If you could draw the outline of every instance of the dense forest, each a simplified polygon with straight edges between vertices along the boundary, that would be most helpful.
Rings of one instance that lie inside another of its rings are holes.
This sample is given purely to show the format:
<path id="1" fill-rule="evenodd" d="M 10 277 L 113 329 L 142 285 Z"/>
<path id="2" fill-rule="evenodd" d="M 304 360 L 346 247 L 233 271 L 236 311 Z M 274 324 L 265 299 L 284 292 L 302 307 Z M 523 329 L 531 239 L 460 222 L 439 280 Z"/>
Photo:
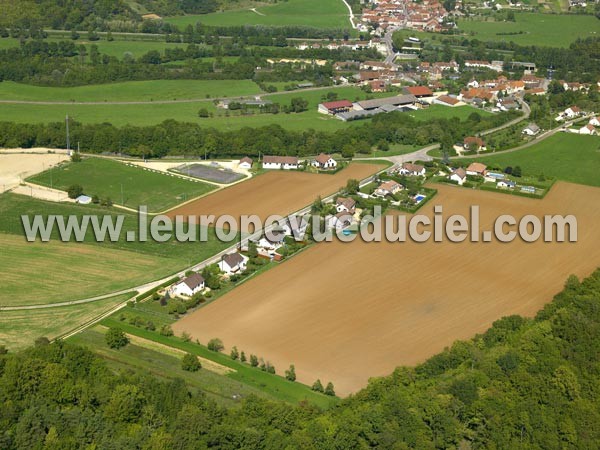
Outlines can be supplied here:
<path id="1" fill-rule="evenodd" d="M 389 377 L 371 380 L 368 387 L 326 412 L 306 404 L 294 406 L 250 397 L 242 400 L 238 408 L 227 409 L 219 406 L 200 393 L 191 393 L 181 381 L 161 382 L 146 374 L 114 373 L 91 351 L 62 342 L 51 344 L 40 338 L 38 346 L 16 354 L 6 353 L 0 356 L 0 449 L 194 449 L 210 447 L 224 449 L 360 449 L 369 448 L 402 449 L 595 449 L 600 441 L 600 276 L 599 270 L 582 282 L 573 276 L 569 278 L 563 291 L 533 319 L 510 316 L 499 320 L 485 333 L 465 342 L 459 342 L 415 368 L 400 367 Z"/>
<path id="2" fill-rule="evenodd" d="M 400 112 L 376 115 L 369 123 L 335 132 L 321 132 L 310 129 L 299 131 L 289 131 L 276 124 L 257 128 L 245 127 L 237 131 L 220 131 L 193 123 L 185 123 L 169 120 L 154 126 L 127 126 L 118 128 L 110 124 L 85 124 L 70 122 L 71 142 L 78 142 L 82 151 L 96 153 L 107 152 L 147 157 L 161 157 L 169 155 L 206 156 L 213 158 L 222 158 L 247 155 L 256 156 L 267 151 L 274 155 L 314 155 L 323 152 L 340 152 L 346 157 L 351 157 L 356 153 L 370 153 L 372 147 L 383 142 L 423 146 L 441 141 L 443 147 L 449 150 L 455 142 L 459 142 L 467 135 L 498 126 L 518 116 L 520 112 L 513 111 L 489 116 L 482 116 L 475 112 L 462 122 L 457 118 L 420 121 Z M 25 148 L 38 147 L 65 148 L 65 123 L 35 124 L 18 124 L 10 122 L 0 122 L 0 147 L 9 148 L 21 147 Z"/>

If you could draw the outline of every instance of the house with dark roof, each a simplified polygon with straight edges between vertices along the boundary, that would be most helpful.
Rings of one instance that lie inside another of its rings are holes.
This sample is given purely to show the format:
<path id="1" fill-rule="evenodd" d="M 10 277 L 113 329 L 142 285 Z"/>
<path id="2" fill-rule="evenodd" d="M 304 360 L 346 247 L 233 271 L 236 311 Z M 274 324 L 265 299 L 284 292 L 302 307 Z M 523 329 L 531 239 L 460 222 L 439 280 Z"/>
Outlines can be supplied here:
<path id="1" fill-rule="evenodd" d="M 537 135 L 540 131 L 540 129 L 538 125 L 534 123 L 530 123 L 529 125 L 522 130 L 522 134 L 528 135 L 529 136 L 533 136 Z"/>
<path id="2" fill-rule="evenodd" d="M 244 157 L 240 159 L 238 166 L 240 168 L 247 169 L 251 169 L 253 162 L 254 161 L 250 158 L 248 157 Z"/>
<path id="3" fill-rule="evenodd" d="M 199 292 L 205 289 L 205 281 L 203 277 L 199 273 L 195 273 L 185 278 L 173 286 L 172 291 L 174 295 L 179 296 L 183 296 L 190 297 Z"/>
<path id="4" fill-rule="evenodd" d="M 249 258 L 237 252 L 222 256 L 221 260 L 218 264 L 220 270 L 226 274 L 229 275 L 235 274 L 244 271 L 246 268 L 246 264 Z"/>
<path id="5" fill-rule="evenodd" d="M 321 153 L 313 160 L 312 164 L 313 166 L 323 170 L 334 169 L 337 167 L 337 161 L 327 154 Z"/>
<path id="6" fill-rule="evenodd" d="M 459 168 L 455 170 L 450 174 L 449 179 L 456 182 L 457 184 L 462 186 L 466 180 L 466 176 L 467 176 L 466 172 L 464 168 Z"/>
<path id="7" fill-rule="evenodd" d="M 406 95 L 401 95 L 390 97 L 367 100 L 356 102 L 354 105 L 354 109 L 359 110 L 375 110 L 384 106 L 385 105 L 390 105 L 395 107 L 413 105 L 417 102 L 417 98 L 413 95 L 408 94 Z"/>
<path id="8" fill-rule="evenodd" d="M 291 156 L 274 156 L 264 155 L 262 163 L 262 167 L 265 169 L 287 169 L 285 170 L 293 169 L 297 169 L 299 161 L 297 157 Z"/>
<path id="9" fill-rule="evenodd" d="M 356 201 L 354 199 L 347 197 L 338 197 L 336 200 L 336 210 L 338 213 L 343 212 L 347 212 L 353 214 L 354 214 L 356 205 Z"/>
<path id="10" fill-rule="evenodd" d="M 410 163 L 407 162 L 402 164 L 397 171 L 400 175 L 411 176 L 425 176 L 426 172 L 425 167 L 422 165 Z"/>

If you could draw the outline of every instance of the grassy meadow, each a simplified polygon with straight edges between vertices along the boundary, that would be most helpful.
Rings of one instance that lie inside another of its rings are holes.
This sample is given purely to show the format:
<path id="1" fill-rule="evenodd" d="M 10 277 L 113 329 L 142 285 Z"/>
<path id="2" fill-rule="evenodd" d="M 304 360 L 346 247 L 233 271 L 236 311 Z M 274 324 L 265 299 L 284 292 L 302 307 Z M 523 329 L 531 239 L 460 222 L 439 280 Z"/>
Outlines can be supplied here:
<path id="1" fill-rule="evenodd" d="M 519 165 L 524 173 L 538 175 L 542 173 L 547 176 L 570 182 L 600 187 L 600 177 L 598 171 L 600 167 L 600 138 L 596 136 L 583 136 L 567 133 L 558 133 L 531 147 L 511 153 L 483 157 L 479 160 L 486 164 L 502 167 Z"/>
<path id="2" fill-rule="evenodd" d="M 120 104 L 116 105 L 105 104 L 29 104 L 7 103 L 0 108 L 0 120 L 28 123 L 43 123 L 63 121 L 67 114 L 75 120 L 84 123 L 111 123 L 116 126 L 131 125 L 154 125 L 168 119 L 195 123 L 225 131 L 236 130 L 245 127 L 256 127 L 278 124 L 287 129 L 299 131 L 310 128 L 323 131 L 337 130 L 366 123 L 368 120 L 345 123 L 335 118 L 318 113 L 317 106 L 329 91 L 337 93 L 338 98 L 352 101 L 396 95 L 392 93 L 369 94 L 356 86 L 345 87 L 331 87 L 315 90 L 301 90 L 264 95 L 263 98 L 283 105 L 290 104 L 292 98 L 301 97 L 308 101 L 308 110 L 302 113 L 286 114 L 256 114 L 241 115 L 218 108 L 210 101 L 171 103 Z M 234 82 L 230 85 L 223 81 L 163 81 L 121 83 L 73 88 L 53 88 L 25 86 L 14 83 L 0 83 L 0 99 L 18 100 L 67 101 L 71 99 L 90 102 L 117 98 L 121 101 L 140 101 L 194 98 L 201 98 L 209 93 L 213 96 L 260 94 L 258 85 L 250 81 Z M 474 109 L 468 106 L 453 108 L 434 105 L 428 109 L 409 113 L 416 118 L 447 117 L 466 118 Z M 205 109 L 214 116 L 207 118 L 197 117 L 199 109 Z"/>
<path id="3" fill-rule="evenodd" d="M 13 351 L 32 345 L 37 338 L 44 337 L 51 339 L 58 337 L 99 316 L 131 298 L 132 294 L 123 294 L 94 302 L 83 304 L 40 309 L 36 310 L 2 311 L 0 315 L 0 343 Z"/>
<path id="4" fill-rule="evenodd" d="M 192 99 L 204 99 L 218 97 L 230 97 L 259 94 L 261 91 L 257 84 L 249 80 L 154 80 L 150 81 L 136 81 L 73 87 L 47 87 L 28 85 L 8 81 L 0 83 L 0 100 L 23 101 L 54 102 L 141 102 L 183 100 Z"/>
<path id="5" fill-rule="evenodd" d="M 477 19 L 460 20 L 458 23 L 459 29 L 472 37 L 484 41 L 499 41 L 514 42 L 520 45 L 532 45 L 556 47 L 567 47 L 578 38 L 583 38 L 597 36 L 600 32 L 600 25 L 596 17 L 589 15 L 565 15 L 534 13 L 517 13 L 515 15 L 515 22 L 505 22 L 485 21 Z M 522 30 L 523 34 L 505 34 L 508 33 L 518 33 Z"/>
<path id="6" fill-rule="evenodd" d="M 1 302 L 2 306 L 30 305 L 77 300 L 125 289 L 171 275 L 186 267 L 204 260 L 231 245 L 217 240 L 213 228 L 208 228 L 208 242 L 183 242 L 171 241 L 160 243 L 149 238 L 147 242 L 126 242 L 126 232 L 138 230 L 137 216 L 126 211 L 118 211 L 124 218 L 120 239 L 116 242 L 96 242 L 90 230 L 82 242 L 60 242 L 57 230 L 52 234 L 50 242 L 26 242 L 20 215 L 41 215 L 46 218 L 48 214 L 63 216 L 76 215 L 112 215 L 114 220 L 115 210 L 92 205 L 86 206 L 67 203 L 48 202 L 14 194 L 1 194 L 0 199 L 0 254 L 4 255 L 0 262 L 0 282 L 6 294 Z"/>
<path id="7" fill-rule="evenodd" d="M 289 0 L 271 5 L 257 6 L 255 12 L 249 8 L 234 10 L 230 10 L 200 15 L 193 15 L 165 18 L 166 21 L 176 25 L 182 30 L 188 25 L 194 25 L 198 22 L 211 26 L 234 26 L 255 25 L 278 26 L 302 26 L 318 28 L 345 29 L 351 30 L 348 11 L 343 2 L 338 0 Z"/>
<path id="8" fill-rule="evenodd" d="M 123 163 L 109 159 L 92 157 L 83 159 L 80 163 L 68 163 L 53 168 L 29 178 L 30 182 L 66 191 L 71 185 L 78 184 L 82 186 L 85 194 L 90 196 L 97 195 L 100 199 L 110 197 L 114 203 L 136 209 L 141 205 L 147 206 L 149 212 L 160 212 L 192 198 L 203 195 L 215 189 L 214 185 L 199 181 L 188 180 L 178 177 L 146 170 L 140 167 L 127 165 Z"/>

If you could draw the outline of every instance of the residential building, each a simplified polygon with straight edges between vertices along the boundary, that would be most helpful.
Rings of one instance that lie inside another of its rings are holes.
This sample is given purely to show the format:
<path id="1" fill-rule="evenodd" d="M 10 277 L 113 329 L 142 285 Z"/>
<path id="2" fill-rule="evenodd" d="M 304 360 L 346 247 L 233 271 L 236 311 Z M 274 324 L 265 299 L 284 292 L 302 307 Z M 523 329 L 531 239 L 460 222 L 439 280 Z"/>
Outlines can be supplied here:
<path id="1" fill-rule="evenodd" d="M 262 167 L 265 169 L 287 169 L 285 170 L 293 169 L 297 169 L 299 161 L 297 157 L 289 156 L 272 156 L 264 155 L 262 163 Z"/>
<path id="2" fill-rule="evenodd" d="M 185 278 L 173 286 L 172 291 L 174 295 L 185 296 L 190 297 L 197 293 L 202 291 L 205 287 L 205 281 L 203 277 L 199 273 L 195 273 Z"/>
<path id="3" fill-rule="evenodd" d="M 400 175 L 415 176 L 425 176 L 426 170 L 423 165 L 408 163 L 403 163 L 401 167 L 397 171 Z"/>
<path id="4" fill-rule="evenodd" d="M 226 274 L 230 275 L 242 272 L 246 269 L 246 264 L 249 258 L 237 252 L 229 254 L 223 256 L 221 260 L 218 264 L 220 270 Z"/>
<path id="5" fill-rule="evenodd" d="M 530 136 L 534 136 L 540 133 L 540 129 L 538 125 L 534 123 L 530 123 L 528 126 L 523 129 L 522 134 L 524 134 Z"/>
<path id="6" fill-rule="evenodd" d="M 354 199 L 347 197 L 338 197 L 336 200 L 336 210 L 338 213 L 342 212 L 346 212 L 352 214 L 354 214 L 356 205 L 356 201 Z"/>
<path id="7" fill-rule="evenodd" d="M 462 186 L 466 180 L 466 173 L 465 169 L 461 168 L 457 168 L 459 169 L 454 170 L 449 177 L 449 179 L 456 182 L 460 185 Z"/>
<path id="8" fill-rule="evenodd" d="M 478 152 L 485 149 L 485 143 L 482 139 L 478 137 L 470 136 L 471 137 L 466 137 L 463 142 L 463 146 L 465 150 L 470 151 L 474 151 Z"/>
<path id="9" fill-rule="evenodd" d="M 248 157 L 243 157 L 245 158 L 240 159 L 238 166 L 239 168 L 246 169 L 251 169 L 252 167 L 253 161 L 252 159 Z"/>
<path id="10" fill-rule="evenodd" d="M 469 165 L 466 170 L 466 174 L 468 175 L 475 176 L 485 176 L 487 168 L 488 167 L 484 164 L 476 162 L 474 162 Z"/>
<path id="11" fill-rule="evenodd" d="M 337 167 L 337 161 L 327 154 L 321 153 L 315 159 L 312 163 L 312 165 L 318 168 L 323 170 L 334 169 Z"/>
<path id="12" fill-rule="evenodd" d="M 380 197 L 384 197 L 388 195 L 393 195 L 399 192 L 403 187 L 397 181 L 389 180 L 384 182 L 374 191 L 374 195 Z"/>

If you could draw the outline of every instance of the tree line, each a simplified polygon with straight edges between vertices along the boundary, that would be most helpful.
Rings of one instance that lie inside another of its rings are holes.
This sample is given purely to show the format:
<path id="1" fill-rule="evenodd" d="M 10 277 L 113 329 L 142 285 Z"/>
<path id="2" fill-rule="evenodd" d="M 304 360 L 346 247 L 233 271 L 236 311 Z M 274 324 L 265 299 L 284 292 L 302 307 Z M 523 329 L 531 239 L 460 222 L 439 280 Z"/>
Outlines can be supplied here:
<path id="1" fill-rule="evenodd" d="M 422 146 L 440 142 L 443 146 L 450 147 L 457 142 L 461 142 L 465 136 L 498 126 L 516 117 L 521 113 L 512 112 L 483 116 L 476 112 L 472 113 L 467 120 L 436 118 L 420 121 L 401 111 L 377 115 L 368 123 L 332 132 L 309 129 L 300 131 L 287 130 L 276 124 L 255 128 L 246 127 L 235 131 L 221 131 L 194 123 L 189 123 L 167 120 L 157 125 L 116 127 L 109 123 L 95 124 L 83 124 L 76 121 L 70 121 L 71 142 L 78 142 L 82 151 L 93 153 L 108 152 L 148 158 L 160 158 L 168 155 L 205 156 L 219 158 L 262 154 L 307 156 L 322 153 L 343 152 L 345 157 L 353 157 L 355 152 L 368 154 L 375 145 L 382 147 L 383 142 Z M 21 147 L 26 148 L 37 147 L 66 148 L 65 123 L 23 124 L 8 122 L 0 122 L 0 147 L 10 148 Z M 295 107 L 302 107 L 297 100 Z"/>

